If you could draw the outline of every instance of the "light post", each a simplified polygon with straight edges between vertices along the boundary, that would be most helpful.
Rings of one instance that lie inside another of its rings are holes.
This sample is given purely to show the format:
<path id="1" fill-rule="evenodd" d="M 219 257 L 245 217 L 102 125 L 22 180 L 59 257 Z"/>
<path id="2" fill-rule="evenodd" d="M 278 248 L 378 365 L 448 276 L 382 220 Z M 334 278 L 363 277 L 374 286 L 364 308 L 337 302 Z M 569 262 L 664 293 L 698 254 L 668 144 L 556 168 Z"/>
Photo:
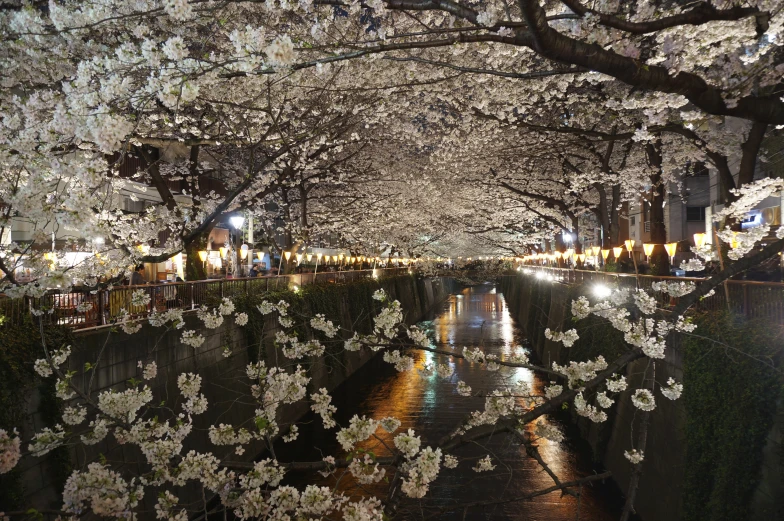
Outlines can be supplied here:
<path id="1" fill-rule="evenodd" d="M 636 261 L 633 250 L 635 242 L 635 240 L 631 239 L 625 240 L 625 244 L 627 251 L 631 257 L 632 258 L 635 271 L 635 274 L 638 274 L 638 271 Z"/>
<path id="2" fill-rule="evenodd" d="M 246 219 L 240 215 L 234 215 L 229 218 L 230 223 L 235 230 L 235 238 L 232 244 L 234 251 L 232 258 L 234 265 L 235 276 L 239 276 L 239 261 L 237 251 L 239 247 L 240 240 L 239 239 L 242 233 L 242 228 Z M 246 247 L 246 253 L 247 251 L 247 245 Z"/>
<path id="3" fill-rule="evenodd" d="M 202 250 L 198 252 L 199 257 L 202 262 L 203 266 L 203 270 L 206 277 L 206 260 L 208 255 L 207 251 Z"/>
<path id="4" fill-rule="evenodd" d="M 314 279 L 317 272 L 319 262 L 321 259 L 323 254 L 321 253 L 317 253 L 316 255 L 317 261 L 316 259 L 316 264 L 314 272 Z"/>

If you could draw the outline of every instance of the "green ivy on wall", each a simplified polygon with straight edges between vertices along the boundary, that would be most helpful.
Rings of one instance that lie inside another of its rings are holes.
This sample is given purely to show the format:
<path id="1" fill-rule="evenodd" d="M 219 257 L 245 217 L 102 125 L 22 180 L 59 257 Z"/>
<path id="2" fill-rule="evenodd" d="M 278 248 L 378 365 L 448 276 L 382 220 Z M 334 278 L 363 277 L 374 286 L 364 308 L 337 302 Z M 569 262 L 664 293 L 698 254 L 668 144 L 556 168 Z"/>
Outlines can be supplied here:
<path id="1" fill-rule="evenodd" d="M 735 521 L 749 519 L 749 509 L 753 495 L 759 483 L 763 449 L 776 412 L 776 402 L 782 390 L 781 376 L 769 365 L 779 361 L 782 353 L 780 331 L 769 324 L 746 320 L 725 312 L 710 312 L 696 318 L 697 332 L 706 339 L 688 335 L 684 340 L 684 405 L 686 409 L 686 458 L 684 466 L 683 521 L 711 520 L 716 521 Z"/>
<path id="2" fill-rule="evenodd" d="M 35 360 L 43 357 L 40 329 L 29 319 L 19 325 L 0 325 L 0 401 L 0 427 L 9 431 L 24 425 L 29 398 L 37 386 L 40 398 L 38 410 L 45 426 L 52 427 L 57 423 L 61 423 L 62 403 L 55 395 L 55 376 L 42 379 L 32 370 Z M 5 508 L 18 508 L 22 506 L 24 491 L 20 469 L 17 467 L 8 474 L 0 475 L 0 504 Z M 47 472 L 56 486 L 57 490 L 61 490 L 71 471 L 70 456 L 67 447 L 60 447 L 47 455 L 45 464 Z M 48 347 L 58 348 L 72 343 L 71 331 L 66 328 L 48 325 L 43 329 Z"/>

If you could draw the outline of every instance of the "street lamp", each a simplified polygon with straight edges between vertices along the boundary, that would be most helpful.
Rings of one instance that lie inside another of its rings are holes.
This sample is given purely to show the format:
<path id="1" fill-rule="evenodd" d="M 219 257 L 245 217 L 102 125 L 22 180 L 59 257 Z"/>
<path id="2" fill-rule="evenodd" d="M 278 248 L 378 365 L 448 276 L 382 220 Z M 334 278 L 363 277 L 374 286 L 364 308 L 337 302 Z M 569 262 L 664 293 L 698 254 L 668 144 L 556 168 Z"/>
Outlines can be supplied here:
<path id="1" fill-rule="evenodd" d="M 244 217 L 240 215 L 234 215 L 229 219 L 232 226 L 238 231 L 242 228 L 245 221 Z"/>

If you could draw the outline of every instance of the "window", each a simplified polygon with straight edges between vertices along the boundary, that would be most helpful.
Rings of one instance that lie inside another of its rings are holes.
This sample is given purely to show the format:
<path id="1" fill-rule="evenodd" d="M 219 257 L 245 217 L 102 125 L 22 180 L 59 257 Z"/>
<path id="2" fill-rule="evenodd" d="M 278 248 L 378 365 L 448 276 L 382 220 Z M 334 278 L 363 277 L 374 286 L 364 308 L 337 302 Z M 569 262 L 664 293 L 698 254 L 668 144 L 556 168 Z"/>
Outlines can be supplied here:
<path id="1" fill-rule="evenodd" d="M 705 222 L 705 207 L 686 207 L 686 221 L 696 221 Z"/>
<path id="2" fill-rule="evenodd" d="M 636 216 L 631 216 L 630 220 L 630 224 L 633 225 L 635 225 L 636 221 Z"/>

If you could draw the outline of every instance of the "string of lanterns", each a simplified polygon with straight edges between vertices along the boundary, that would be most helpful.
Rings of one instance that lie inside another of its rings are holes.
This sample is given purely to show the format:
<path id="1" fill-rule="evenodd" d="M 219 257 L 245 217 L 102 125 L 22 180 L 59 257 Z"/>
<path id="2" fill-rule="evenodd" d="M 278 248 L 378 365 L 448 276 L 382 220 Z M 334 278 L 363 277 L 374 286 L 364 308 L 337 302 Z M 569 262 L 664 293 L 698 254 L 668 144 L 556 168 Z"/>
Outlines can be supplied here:
<path id="1" fill-rule="evenodd" d="M 586 253 L 577 253 L 572 247 L 563 252 L 557 251 L 550 253 L 536 253 L 514 259 L 520 262 L 526 263 L 537 262 L 545 262 L 556 263 L 560 261 L 584 264 L 588 257 L 592 257 L 597 265 L 599 253 L 606 264 L 611 252 L 615 260 L 619 260 L 625 251 L 631 255 L 636 242 L 633 238 L 624 241 L 624 245 L 606 249 L 595 246 L 586 247 Z M 678 242 L 665 243 L 667 244 L 643 243 L 642 248 L 648 262 L 656 247 L 662 245 L 670 259 L 670 263 L 674 264 L 674 257 L 677 251 Z M 703 248 L 708 239 L 707 233 L 695 233 L 694 238 L 695 246 L 699 249 Z"/>

